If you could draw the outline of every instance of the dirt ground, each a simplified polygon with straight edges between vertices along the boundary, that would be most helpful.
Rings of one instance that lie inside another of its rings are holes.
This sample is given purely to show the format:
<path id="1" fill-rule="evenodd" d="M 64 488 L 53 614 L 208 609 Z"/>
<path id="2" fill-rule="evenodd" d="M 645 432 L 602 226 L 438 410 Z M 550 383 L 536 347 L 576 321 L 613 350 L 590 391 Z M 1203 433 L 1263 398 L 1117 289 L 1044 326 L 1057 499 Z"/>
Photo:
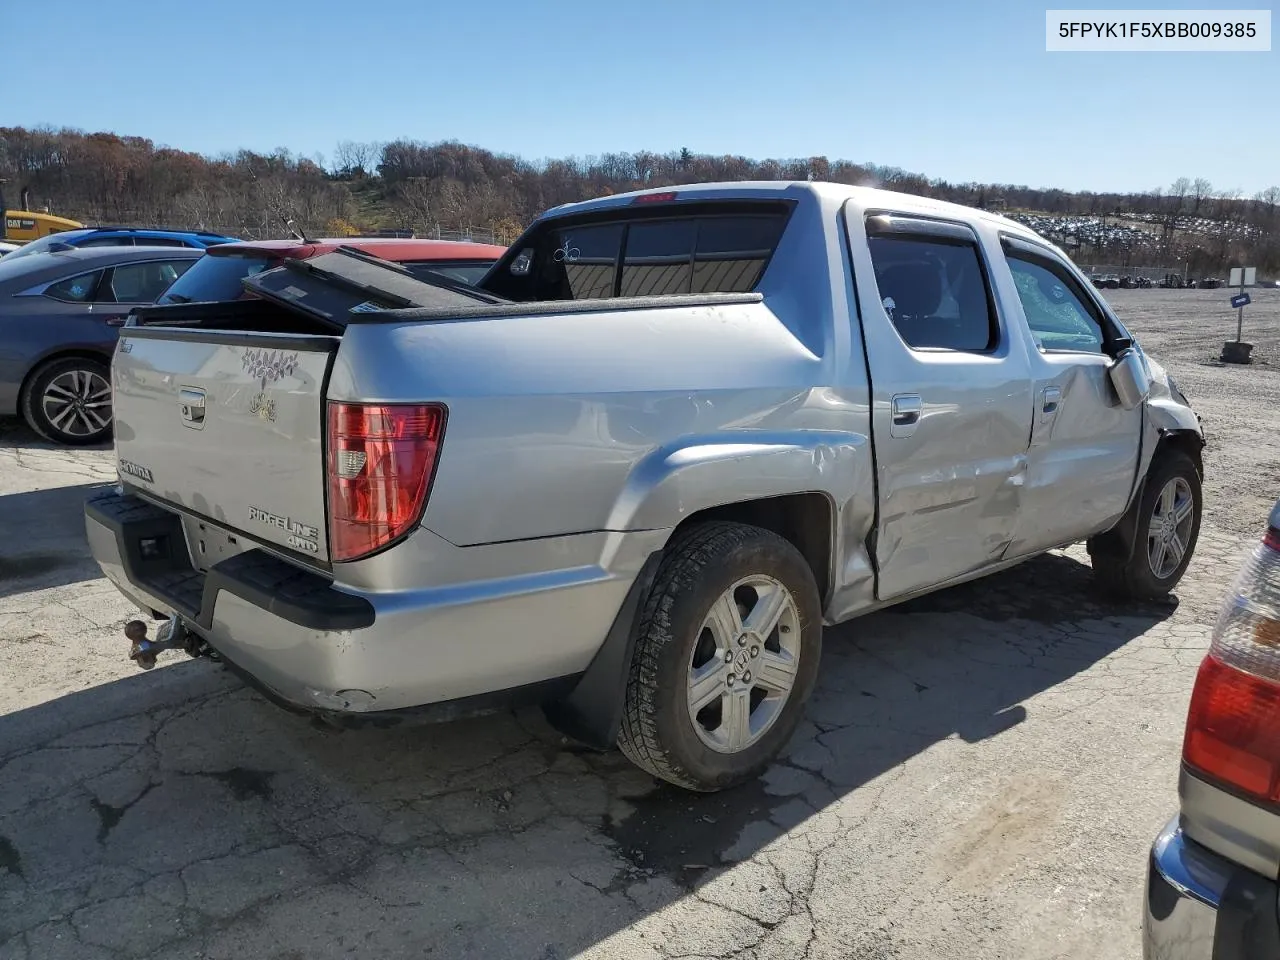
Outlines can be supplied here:
<path id="1" fill-rule="evenodd" d="M 656 784 L 613 754 L 589 754 L 562 740 L 532 710 L 423 729 L 332 733 L 273 708 L 213 664 L 170 654 L 152 674 L 139 674 L 126 659 L 121 627 L 133 610 L 100 578 L 85 549 L 79 504 L 89 490 L 115 476 L 110 451 L 51 449 L 15 423 L 0 430 L 0 960 L 197 957 L 314 960 L 333 957 L 636 958 L 682 957 L 809 958 L 1137 958 L 1147 844 L 1176 808 L 1175 782 L 1187 696 L 1222 593 L 1280 491 L 1280 291 L 1256 291 L 1245 320 L 1259 363 L 1225 368 L 1215 358 L 1235 327 L 1227 291 L 1106 291 L 1107 297 L 1202 413 L 1208 435 L 1205 516 L 1198 552 L 1174 604 L 1117 608 L 1096 596 L 1082 549 L 1049 555 L 1015 570 L 830 630 L 820 686 L 789 752 L 760 782 L 717 797 L 694 797 Z"/>

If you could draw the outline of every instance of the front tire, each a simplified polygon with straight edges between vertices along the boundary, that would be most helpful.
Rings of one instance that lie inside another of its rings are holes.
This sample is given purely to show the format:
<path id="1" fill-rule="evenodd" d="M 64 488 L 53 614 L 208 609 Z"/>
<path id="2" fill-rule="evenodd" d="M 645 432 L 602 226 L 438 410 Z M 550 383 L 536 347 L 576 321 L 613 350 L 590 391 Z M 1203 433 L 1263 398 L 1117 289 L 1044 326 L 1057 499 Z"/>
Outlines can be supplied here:
<path id="1" fill-rule="evenodd" d="M 1137 509 L 1133 546 L 1127 560 L 1106 550 L 1090 551 L 1094 571 L 1105 591 L 1117 599 L 1155 600 L 1167 596 L 1178 584 L 1190 563 L 1198 538 L 1202 513 L 1202 490 L 1200 474 L 1194 462 L 1182 452 L 1169 450 L 1158 454 L 1149 472 Z"/>
<path id="2" fill-rule="evenodd" d="M 723 789 L 755 777 L 774 759 L 791 738 L 816 679 L 821 647 L 821 603 L 813 573 L 804 557 L 790 542 L 772 532 L 742 524 L 716 521 L 695 527 L 670 545 L 640 613 L 618 744 L 630 760 L 650 774 L 687 789 L 708 792 Z"/>
<path id="3" fill-rule="evenodd" d="M 51 361 L 38 369 L 28 382 L 22 397 L 22 412 L 29 425 L 46 440 L 63 445 L 80 446 L 95 444 L 109 439 L 112 431 L 112 401 L 109 369 L 104 363 L 87 358 L 71 357 Z"/>

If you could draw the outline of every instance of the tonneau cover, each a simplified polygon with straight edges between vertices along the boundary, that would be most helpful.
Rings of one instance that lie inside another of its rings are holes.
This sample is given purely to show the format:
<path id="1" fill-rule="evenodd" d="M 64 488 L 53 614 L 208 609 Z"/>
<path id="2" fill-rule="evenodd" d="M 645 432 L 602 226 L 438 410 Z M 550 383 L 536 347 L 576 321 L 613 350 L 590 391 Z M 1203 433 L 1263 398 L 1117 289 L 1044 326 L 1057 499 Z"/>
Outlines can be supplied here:
<path id="1" fill-rule="evenodd" d="M 289 260 L 279 267 L 245 278 L 243 287 L 251 293 L 289 308 L 300 310 L 336 328 L 345 328 L 349 314 L 409 308 L 453 309 L 503 303 L 502 299 L 441 276 L 438 281 L 420 279 L 400 266 L 348 247 L 307 260 Z"/>

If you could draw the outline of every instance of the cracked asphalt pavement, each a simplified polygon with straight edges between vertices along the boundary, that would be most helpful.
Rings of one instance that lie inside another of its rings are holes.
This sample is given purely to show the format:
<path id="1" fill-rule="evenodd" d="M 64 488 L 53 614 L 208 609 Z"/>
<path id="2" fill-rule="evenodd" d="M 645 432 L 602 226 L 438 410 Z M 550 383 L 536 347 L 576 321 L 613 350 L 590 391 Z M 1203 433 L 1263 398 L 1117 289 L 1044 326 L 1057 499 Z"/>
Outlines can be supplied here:
<path id="1" fill-rule="evenodd" d="M 111 451 L 51 449 L 13 422 L 0 430 L 0 960 L 199 957 L 310 960 L 341 957 L 628 958 L 995 958 L 1138 957 L 1146 847 L 1176 806 L 1175 782 L 1186 703 L 1222 592 L 1257 535 L 1280 485 L 1280 372 L 1280 298 L 1280 291 L 1256 291 L 1245 325 L 1261 363 L 1227 368 L 1214 359 L 1235 324 L 1225 291 L 1107 291 L 1151 352 L 1167 364 L 1202 415 L 1208 432 L 1205 523 L 1195 559 L 1174 603 L 1140 607 L 1112 605 L 1096 596 L 1082 547 L 1051 554 L 1009 572 L 829 630 L 820 683 L 795 742 L 758 783 L 706 798 L 658 785 L 615 754 L 590 753 L 552 732 L 537 711 L 505 713 L 441 726 L 335 732 L 276 709 L 217 665 L 170 653 L 147 675 L 128 662 L 122 626 L 134 611 L 96 571 L 85 546 L 79 504 L 94 486 L 115 479 Z"/>

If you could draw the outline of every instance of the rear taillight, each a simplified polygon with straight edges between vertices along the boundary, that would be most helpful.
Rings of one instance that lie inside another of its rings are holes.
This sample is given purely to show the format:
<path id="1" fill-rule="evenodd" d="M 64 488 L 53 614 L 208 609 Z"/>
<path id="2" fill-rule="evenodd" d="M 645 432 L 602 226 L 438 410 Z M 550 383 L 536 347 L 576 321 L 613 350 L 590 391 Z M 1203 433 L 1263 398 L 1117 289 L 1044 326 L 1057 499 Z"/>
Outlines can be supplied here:
<path id="1" fill-rule="evenodd" d="M 1235 581 L 1217 621 L 1211 648 L 1198 673 L 1188 714 L 1183 757 L 1189 767 L 1259 800 L 1280 805 L 1280 533 L 1271 528 Z"/>
<path id="2" fill-rule="evenodd" d="M 345 561 L 365 556 L 399 539 L 418 523 L 425 508 L 438 457 L 447 413 L 443 405 L 374 405 L 330 402 L 328 422 L 329 546 L 332 561 Z"/>

